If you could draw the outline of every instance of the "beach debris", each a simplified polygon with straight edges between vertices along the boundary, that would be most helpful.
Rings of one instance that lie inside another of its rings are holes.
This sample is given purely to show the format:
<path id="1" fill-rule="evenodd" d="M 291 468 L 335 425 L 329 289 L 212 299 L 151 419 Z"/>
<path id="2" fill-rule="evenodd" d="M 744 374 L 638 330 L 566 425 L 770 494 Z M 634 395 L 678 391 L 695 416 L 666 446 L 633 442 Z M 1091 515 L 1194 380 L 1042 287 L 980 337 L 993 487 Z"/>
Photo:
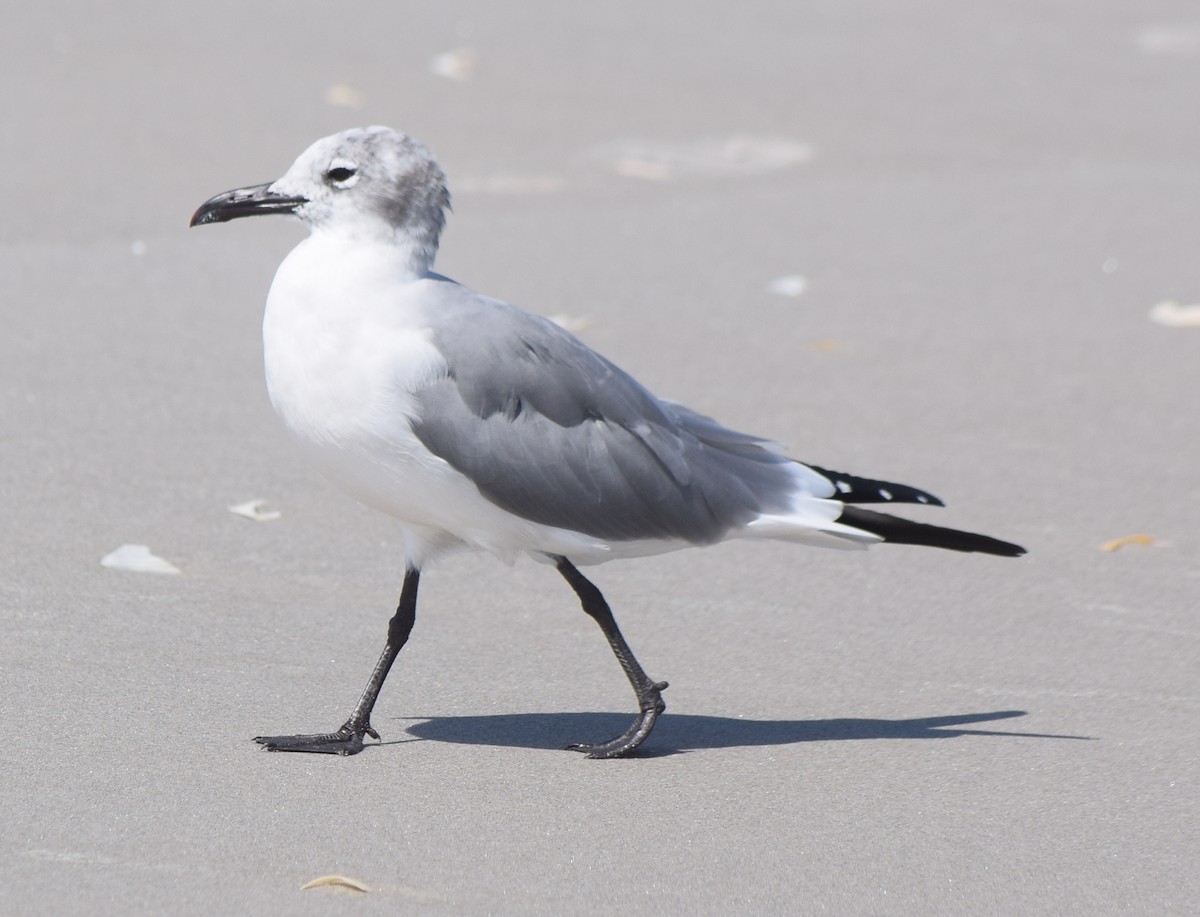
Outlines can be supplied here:
<path id="1" fill-rule="evenodd" d="M 1200 303 L 1189 304 L 1185 305 L 1172 300 L 1167 300 L 1157 304 L 1150 309 L 1149 316 L 1150 320 L 1158 324 L 1169 327 L 1200 327 Z"/>
<path id="2" fill-rule="evenodd" d="M 461 48 L 436 54 L 429 62 L 429 70 L 432 74 L 445 78 L 462 82 L 468 81 L 473 77 L 476 59 L 475 52 L 468 48 Z"/>
<path id="3" fill-rule="evenodd" d="M 365 97 L 362 92 L 346 84 L 333 84 L 326 89 L 323 96 L 325 102 L 331 106 L 354 109 L 362 109 L 365 104 Z"/>
<path id="4" fill-rule="evenodd" d="M 260 499 L 254 499 L 238 504 L 229 506 L 228 510 L 236 515 L 255 521 L 263 522 L 278 519 L 282 515 L 280 511 L 268 510 L 264 509 L 267 501 Z"/>
<path id="5" fill-rule="evenodd" d="M 180 574 L 181 570 L 169 562 L 153 554 L 146 545 L 136 544 L 124 544 L 101 559 L 100 564 L 104 567 L 132 572 L 166 574 Z"/>
<path id="6" fill-rule="evenodd" d="M 607 163 L 612 170 L 622 176 L 647 180 L 666 181 L 682 175 L 714 177 L 761 174 L 781 170 L 810 160 L 813 156 L 813 147 L 794 140 L 736 135 L 732 137 L 681 142 L 623 141 L 596 148 L 594 155 Z"/>
<path id="7" fill-rule="evenodd" d="M 808 282 L 806 278 L 800 275 L 784 275 L 772 280 L 767 287 L 768 292 L 777 295 L 794 298 L 801 296 L 807 288 Z"/>
<path id="8" fill-rule="evenodd" d="M 329 887 L 342 888 L 360 893 L 366 893 L 371 890 L 364 884 L 354 879 L 339 875 L 327 875 L 312 880 L 303 885 L 301 890 L 307 890 L 319 887 Z"/>
<path id="9" fill-rule="evenodd" d="M 1155 544 L 1155 539 L 1148 535 L 1144 534 L 1136 534 L 1134 535 L 1121 537 L 1104 542 L 1099 547 L 1101 551 L 1109 552 L 1113 552 L 1126 546 L 1135 544 L 1140 545 L 1151 545 Z"/>

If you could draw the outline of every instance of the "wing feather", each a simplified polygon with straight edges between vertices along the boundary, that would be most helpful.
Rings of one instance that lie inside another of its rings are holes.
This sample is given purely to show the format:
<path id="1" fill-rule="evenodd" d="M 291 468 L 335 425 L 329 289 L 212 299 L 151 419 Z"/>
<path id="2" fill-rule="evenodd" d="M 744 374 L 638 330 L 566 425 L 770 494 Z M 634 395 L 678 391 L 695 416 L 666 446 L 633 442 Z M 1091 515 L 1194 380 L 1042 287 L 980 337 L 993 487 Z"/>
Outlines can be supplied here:
<path id="1" fill-rule="evenodd" d="M 446 376 L 414 394 L 419 413 L 413 430 L 424 445 L 470 479 L 490 501 L 523 518 L 605 539 L 680 539 L 696 543 L 713 542 L 765 512 L 786 512 L 797 488 L 797 464 L 772 451 L 770 442 L 738 433 L 676 404 L 660 401 L 627 374 L 553 323 L 448 282 L 432 320 L 434 342 L 448 362 Z"/>

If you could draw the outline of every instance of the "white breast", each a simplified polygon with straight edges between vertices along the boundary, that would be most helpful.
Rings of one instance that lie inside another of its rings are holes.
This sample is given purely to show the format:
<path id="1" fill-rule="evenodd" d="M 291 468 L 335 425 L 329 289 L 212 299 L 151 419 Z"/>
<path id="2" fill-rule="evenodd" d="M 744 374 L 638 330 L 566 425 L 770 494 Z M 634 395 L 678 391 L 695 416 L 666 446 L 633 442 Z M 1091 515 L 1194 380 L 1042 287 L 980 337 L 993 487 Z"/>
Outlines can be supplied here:
<path id="1" fill-rule="evenodd" d="M 515 517 L 486 500 L 471 481 L 426 449 L 411 430 L 416 408 L 412 394 L 446 372 L 445 360 L 433 344 L 420 304 L 429 283 L 399 275 L 393 248 L 346 243 L 314 233 L 282 262 L 269 292 L 264 322 L 264 349 L 267 384 L 271 401 L 284 423 L 321 470 L 364 503 L 393 515 L 404 524 L 410 562 L 419 563 L 452 544 L 467 544 L 508 558 L 521 551 L 577 554 L 584 549 L 598 560 L 610 558 L 609 547 L 583 535 L 540 525 Z"/>
<path id="2" fill-rule="evenodd" d="M 339 439 L 393 418 L 413 416 L 410 394 L 445 371 L 445 364 L 420 321 L 415 284 L 397 273 L 394 256 L 387 247 L 341 244 L 337 239 L 315 234 L 291 252 L 278 269 L 268 297 L 264 323 L 264 352 L 268 388 L 273 403 L 286 423 L 299 437 L 316 440 Z"/>
<path id="3" fill-rule="evenodd" d="M 389 248 L 346 244 L 316 233 L 298 247 L 281 264 L 270 291 L 263 325 L 266 378 L 271 401 L 289 430 L 322 467 L 361 498 L 397 515 L 405 515 L 413 476 L 428 477 L 444 465 L 420 445 L 410 429 L 414 410 L 411 394 L 445 372 L 445 364 L 420 320 L 414 284 L 397 275 L 395 254 Z"/>

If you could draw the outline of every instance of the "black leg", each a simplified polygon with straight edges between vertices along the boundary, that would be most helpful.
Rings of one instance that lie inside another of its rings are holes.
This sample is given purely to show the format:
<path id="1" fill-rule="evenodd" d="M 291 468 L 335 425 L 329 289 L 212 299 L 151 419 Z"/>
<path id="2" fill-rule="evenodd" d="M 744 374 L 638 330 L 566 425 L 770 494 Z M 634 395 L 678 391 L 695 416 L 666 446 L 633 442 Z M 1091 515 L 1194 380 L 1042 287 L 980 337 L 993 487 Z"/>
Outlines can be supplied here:
<path id="1" fill-rule="evenodd" d="M 321 734 L 257 737 L 253 740 L 272 751 L 306 752 L 351 755 L 362 751 L 364 734 L 379 741 L 379 736 L 370 723 L 370 716 L 381 688 L 399 651 L 407 641 L 414 625 L 419 574 L 419 570 L 408 568 L 398 607 L 389 624 L 388 635 L 384 649 L 358 702 L 347 720 L 336 732 Z"/>
<path id="2" fill-rule="evenodd" d="M 557 559 L 557 568 L 572 587 L 580 599 L 583 610 L 598 623 L 634 689 L 639 705 L 639 715 L 625 733 L 606 742 L 595 744 L 572 744 L 569 749 L 586 752 L 589 758 L 613 758 L 626 756 L 645 740 L 652 730 L 657 718 L 666 708 L 660 692 L 668 687 L 667 682 L 655 682 L 646 675 L 620 631 L 606 601 L 596 586 L 587 579 L 563 556 Z"/>

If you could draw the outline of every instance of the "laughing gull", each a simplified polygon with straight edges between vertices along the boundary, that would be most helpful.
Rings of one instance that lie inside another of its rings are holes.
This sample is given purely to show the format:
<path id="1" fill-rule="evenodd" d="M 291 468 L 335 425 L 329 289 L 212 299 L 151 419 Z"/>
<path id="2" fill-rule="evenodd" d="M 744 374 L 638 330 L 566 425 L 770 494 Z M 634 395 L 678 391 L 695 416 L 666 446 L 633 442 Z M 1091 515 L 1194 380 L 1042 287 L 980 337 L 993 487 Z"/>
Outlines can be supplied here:
<path id="1" fill-rule="evenodd" d="M 729 429 L 687 407 L 656 397 L 628 374 L 549 320 L 479 294 L 431 270 L 450 200 L 444 174 L 428 150 L 409 136 L 382 126 L 336 133 L 315 143 L 274 183 L 232 190 L 205 201 L 190 220 L 193 226 L 260 214 L 291 213 L 309 225 L 310 235 L 282 261 L 269 291 L 263 327 L 266 377 L 271 401 L 287 427 L 321 469 L 361 501 L 399 519 L 407 561 L 403 588 L 382 655 L 349 718 L 336 732 L 255 738 L 267 750 L 356 754 L 367 735 L 379 740 L 369 718 L 386 675 L 413 628 L 420 569 L 454 547 L 483 549 L 508 560 L 524 554 L 555 565 L 604 634 L 636 693 L 640 713 L 626 732 L 608 741 L 568 746 L 596 759 L 626 756 L 647 737 L 664 708 L 662 683 L 647 676 L 623 637 L 601 592 L 576 567 L 740 538 L 776 539 L 829 547 L 859 547 L 885 541 L 1007 556 L 1023 555 L 1022 547 L 977 534 L 919 523 L 854 506 L 863 503 L 943 504 L 935 496 L 909 486 L 861 478 L 791 460 L 776 443 Z"/>

